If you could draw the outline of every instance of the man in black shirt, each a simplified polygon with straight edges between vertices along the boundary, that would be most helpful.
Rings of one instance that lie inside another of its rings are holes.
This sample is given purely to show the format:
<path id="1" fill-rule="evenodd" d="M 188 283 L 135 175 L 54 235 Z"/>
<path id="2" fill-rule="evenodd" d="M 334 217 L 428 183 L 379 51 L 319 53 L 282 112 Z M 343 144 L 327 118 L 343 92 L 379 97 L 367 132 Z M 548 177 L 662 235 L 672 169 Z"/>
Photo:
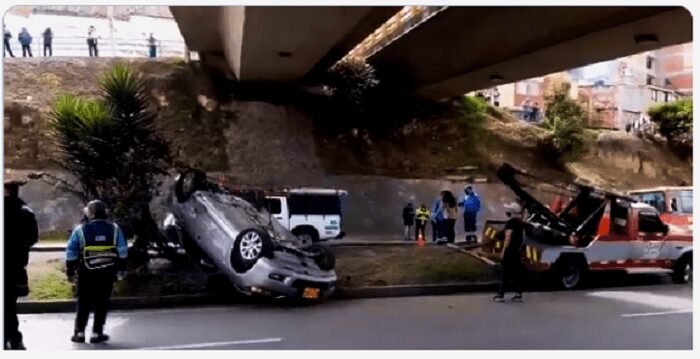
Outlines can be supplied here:
<path id="1" fill-rule="evenodd" d="M 506 287 L 510 281 L 513 281 L 513 289 L 516 294 L 512 299 L 514 301 L 522 301 L 522 285 L 523 273 L 525 269 L 522 262 L 522 253 L 521 248 L 524 240 L 523 236 L 524 224 L 522 220 L 522 206 L 516 202 L 504 205 L 508 209 L 506 214 L 509 218 L 504 229 L 505 235 L 505 239 L 503 249 L 501 253 L 501 283 L 498 294 L 492 299 L 497 302 L 503 302 Z"/>

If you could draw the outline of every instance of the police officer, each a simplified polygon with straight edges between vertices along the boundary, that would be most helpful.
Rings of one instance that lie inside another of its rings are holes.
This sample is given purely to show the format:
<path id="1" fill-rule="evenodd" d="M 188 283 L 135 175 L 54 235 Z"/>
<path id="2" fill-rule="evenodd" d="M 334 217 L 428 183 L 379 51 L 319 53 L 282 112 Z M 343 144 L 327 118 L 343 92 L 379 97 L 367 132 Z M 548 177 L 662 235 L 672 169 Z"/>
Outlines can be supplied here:
<path id="1" fill-rule="evenodd" d="M 505 292 L 509 283 L 514 281 L 512 290 L 516 293 L 511 300 L 515 301 L 522 301 L 524 266 L 522 262 L 523 258 L 522 254 L 523 236 L 524 227 L 522 206 L 518 202 L 513 202 L 508 204 L 504 205 L 507 209 L 506 214 L 509 218 L 504 228 L 505 236 L 504 246 L 500 256 L 501 258 L 501 283 L 497 295 L 492 299 L 497 302 L 503 302 Z"/>
<path id="2" fill-rule="evenodd" d="M 464 228 L 466 235 L 465 239 L 467 243 L 474 242 L 474 244 L 477 240 L 476 234 L 477 229 L 476 225 L 478 212 L 479 212 L 481 204 L 479 196 L 473 190 L 472 186 L 466 186 L 464 190 L 465 196 L 464 194 L 463 200 L 458 203 L 458 206 L 463 207 Z"/>
<path id="3" fill-rule="evenodd" d="M 421 206 L 417 209 L 415 221 L 416 229 L 415 233 L 416 239 L 417 242 L 421 236 L 425 241 L 425 231 L 427 223 L 430 218 L 430 212 L 427 208 L 425 204 L 421 204 Z"/>
<path id="4" fill-rule="evenodd" d="M 4 202 L 4 271 L 5 275 L 4 284 L 4 347 L 7 349 L 24 350 L 22 334 L 19 330 L 19 324 L 16 309 L 16 304 L 18 297 L 26 296 L 29 290 L 26 267 L 28 263 L 30 247 L 38 241 L 38 227 L 34 213 L 28 208 L 19 196 L 19 187 L 25 185 L 26 181 L 10 180 L 4 182 L 5 193 Z"/>
<path id="5" fill-rule="evenodd" d="M 73 282 L 77 271 L 77 312 L 74 333 L 71 340 L 77 343 L 85 343 L 85 330 L 90 312 L 94 308 L 92 335 L 89 343 L 99 343 L 107 341 L 109 337 L 103 331 L 108 309 L 108 304 L 115 279 L 121 279 L 126 268 L 126 261 L 128 248 L 123 234 L 118 225 L 107 220 L 107 209 L 105 204 L 98 200 L 93 200 L 84 208 L 84 213 L 88 221 L 76 227 L 69 238 L 66 251 L 66 263 L 68 280 Z"/>

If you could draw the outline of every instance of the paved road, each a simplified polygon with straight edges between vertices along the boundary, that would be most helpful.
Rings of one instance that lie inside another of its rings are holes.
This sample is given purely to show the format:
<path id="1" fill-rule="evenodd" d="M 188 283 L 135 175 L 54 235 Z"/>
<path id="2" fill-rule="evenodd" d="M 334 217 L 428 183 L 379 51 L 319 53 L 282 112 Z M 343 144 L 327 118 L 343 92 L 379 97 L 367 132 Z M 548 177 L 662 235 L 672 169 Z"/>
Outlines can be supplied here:
<path id="1" fill-rule="evenodd" d="M 72 333 L 73 314 L 21 315 L 20 320 L 27 348 L 40 350 L 99 349 L 692 349 L 692 287 L 663 284 L 643 287 L 605 288 L 574 292 L 540 292 L 527 294 L 524 303 L 492 303 L 490 294 L 335 301 L 316 306 L 296 307 L 249 305 L 111 313 L 107 327 L 113 342 L 104 345 L 74 344 L 67 340 Z"/>

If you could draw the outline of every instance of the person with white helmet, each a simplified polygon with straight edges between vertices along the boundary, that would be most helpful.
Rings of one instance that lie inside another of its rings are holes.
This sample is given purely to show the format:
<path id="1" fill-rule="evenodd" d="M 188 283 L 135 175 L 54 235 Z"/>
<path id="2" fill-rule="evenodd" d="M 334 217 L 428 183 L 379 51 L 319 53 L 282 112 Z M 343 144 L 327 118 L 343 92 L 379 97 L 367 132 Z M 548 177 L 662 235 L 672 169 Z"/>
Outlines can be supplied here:
<path id="1" fill-rule="evenodd" d="M 514 301 L 522 301 L 524 267 L 522 261 L 522 247 L 524 239 L 523 234 L 524 234 L 523 209 L 520 203 L 515 202 L 503 205 L 507 209 L 506 213 L 508 220 L 504 228 L 505 238 L 503 249 L 500 255 L 501 261 L 501 283 L 497 295 L 492 299 L 497 302 L 503 302 L 505 293 L 510 282 L 513 282 L 512 290 L 516 293 L 512 299 Z"/>
<path id="2" fill-rule="evenodd" d="M 91 309 L 94 313 L 91 343 L 106 342 L 109 338 L 103 331 L 107 316 L 109 299 L 111 295 L 114 281 L 122 277 L 125 269 L 128 249 L 124 236 L 118 225 L 108 220 L 107 207 L 101 200 L 93 200 L 83 209 L 87 222 L 77 226 L 73 231 L 68 241 L 66 252 L 67 279 L 73 283 L 77 272 L 77 311 L 74 334 L 70 340 L 77 343 L 85 343 L 85 329 Z"/>

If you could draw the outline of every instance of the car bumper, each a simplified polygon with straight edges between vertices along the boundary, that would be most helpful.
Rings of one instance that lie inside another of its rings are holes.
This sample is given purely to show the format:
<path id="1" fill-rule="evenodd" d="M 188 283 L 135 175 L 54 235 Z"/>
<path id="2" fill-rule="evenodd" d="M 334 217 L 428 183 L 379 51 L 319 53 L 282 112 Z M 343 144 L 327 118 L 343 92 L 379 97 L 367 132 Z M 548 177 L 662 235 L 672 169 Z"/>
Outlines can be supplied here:
<path id="1" fill-rule="evenodd" d="M 237 274 L 236 285 L 251 293 L 275 296 L 296 297 L 302 297 L 306 288 L 312 291 L 318 291 L 318 298 L 326 297 L 334 293 L 337 278 L 334 271 L 321 271 L 299 265 L 290 264 L 289 258 L 283 258 L 289 254 L 276 252 L 275 258 L 262 258 L 245 274 Z"/>

